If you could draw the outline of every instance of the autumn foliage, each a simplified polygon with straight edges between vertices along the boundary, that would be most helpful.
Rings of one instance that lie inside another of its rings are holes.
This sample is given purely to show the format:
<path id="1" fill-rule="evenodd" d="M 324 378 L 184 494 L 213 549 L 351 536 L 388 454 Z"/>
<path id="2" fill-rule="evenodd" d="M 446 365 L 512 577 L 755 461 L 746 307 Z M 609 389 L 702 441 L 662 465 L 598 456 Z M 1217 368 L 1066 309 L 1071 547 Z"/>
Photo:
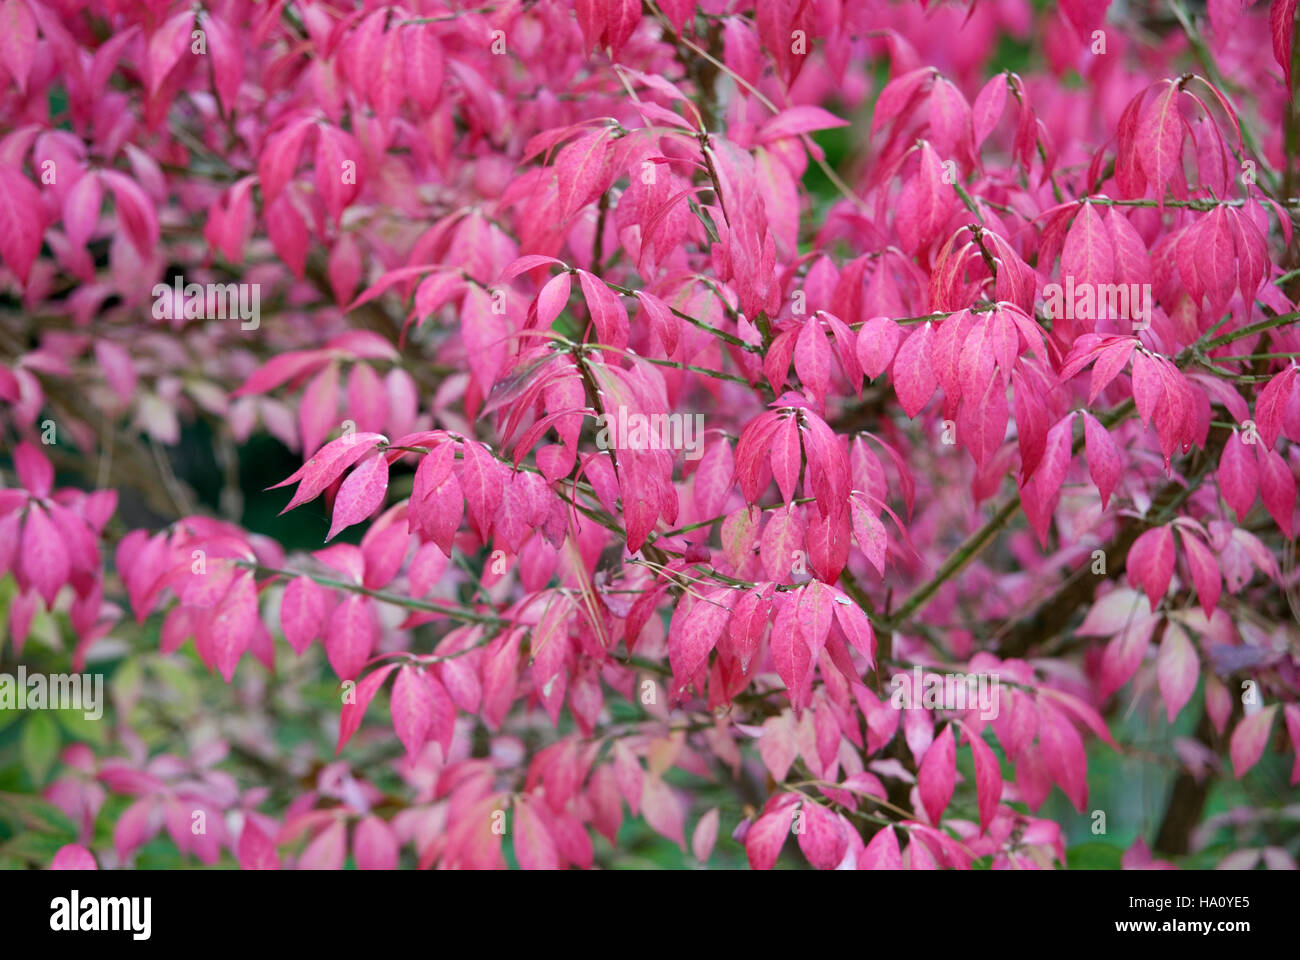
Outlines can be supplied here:
<path id="1" fill-rule="evenodd" d="M 367 0 L 0 0 L 0 614 L 4 672 L 105 674 L 107 704 L 96 722 L 0 710 L 0 864 L 72 867 L 237 863 L 244 868 L 559 868 L 651 863 L 879 869 L 1296 865 L 1300 729 L 1300 602 L 1295 557 L 1300 441 L 1298 250 L 1300 111 L 1291 95 L 1295 1 L 1128 4 L 1123 18 L 1105 2 L 809 0 Z M 951 701 L 963 678 L 993 701 Z"/>

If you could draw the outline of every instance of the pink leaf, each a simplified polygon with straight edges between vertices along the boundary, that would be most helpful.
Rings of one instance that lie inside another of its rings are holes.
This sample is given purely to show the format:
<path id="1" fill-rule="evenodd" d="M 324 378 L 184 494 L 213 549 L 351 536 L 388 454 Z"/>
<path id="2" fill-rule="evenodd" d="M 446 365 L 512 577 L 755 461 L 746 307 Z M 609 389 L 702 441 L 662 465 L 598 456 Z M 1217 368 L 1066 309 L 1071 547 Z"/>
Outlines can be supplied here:
<path id="1" fill-rule="evenodd" d="M 83 846 L 76 844 L 66 844 L 57 851 L 50 865 L 51 870 L 97 870 L 98 866 L 92 853 Z"/>
<path id="2" fill-rule="evenodd" d="M 759 753 L 767 770 L 777 784 L 783 782 L 798 753 L 793 720 L 789 713 L 783 713 L 779 716 L 767 718 L 762 725 L 762 734 L 758 742 Z"/>
<path id="3" fill-rule="evenodd" d="M 17 276 L 21 284 L 26 284 L 32 266 L 40 250 L 45 218 L 39 193 L 18 169 L 0 161 L 0 180 L 6 187 L 0 191 L 0 257 Z M 9 0 L 9 4 L 22 3 L 24 0 Z"/>
<path id="4" fill-rule="evenodd" d="M 318 128 L 318 138 L 315 159 L 315 183 L 335 224 L 340 222 L 344 209 L 353 202 L 360 190 L 362 182 L 360 146 L 352 135 L 330 124 L 321 124 Z"/>
<path id="5" fill-rule="evenodd" d="M 609 127 L 602 127 L 583 136 L 564 147 L 555 158 L 555 173 L 557 182 L 559 217 L 565 221 L 581 207 L 595 199 L 608 186 L 610 133 Z"/>
<path id="6" fill-rule="evenodd" d="M 1093 205 L 1085 201 L 1067 234 L 1061 256 L 1061 274 L 1063 279 L 1072 275 L 1076 284 L 1086 283 L 1095 285 L 1110 283 L 1114 270 L 1114 255 L 1110 234 Z"/>
<path id="7" fill-rule="evenodd" d="M 1166 186 L 1180 167 L 1184 128 L 1178 107 L 1178 101 L 1180 82 L 1161 81 L 1161 90 L 1145 104 L 1139 116 L 1135 146 L 1138 158 L 1146 175 L 1155 186 L 1157 199 L 1163 199 Z"/>
<path id="8" fill-rule="evenodd" d="M 1174 570 L 1175 550 L 1172 524 L 1166 525 L 1148 530 L 1138 537 L 1130 550 L 1126 563 L 1130 582 L 1145 589 L 1152 611 L 1156 609 L 1167 590 Z"/>
<path id="9" fill-rule="evenodd" d="M 889 317 L 879 316 L 870 319 L 859 329 L 856 341 L 856 351 L 859 362 L 868 379 L 874 379 L 882 374 L 889 366 L 896 354 L 901 336 L 901 329 L 897 323 Z"/>
<path id="10" fill-rule="evenodd" d="M 554 838 L 540 815 L 533 809 L 535 801 L 521 795 L 514 804 L 515 824 L 514 849 L 520 868 L 526 870 L 555 870 L 559 868 L 559 856 Z"/>
<path id="11" fill-rule="evenodd" d="M 1166 626 L 1157 661 L 1157 674 L 1160 691 L 1166 707 L 1168 721 L 1172 723 L 1178 713 L 1194 693 L 1199 671 L 1199 661 L 1193 645 L 1182 628 L 1170 621 Z"/>
<path id="12" fill-rule="evenodd" d="M 373 698 L 388 676 L 398 665 L 394 663 L 380 667 L 368 674 L 350 691 L 350 696 L 344 700 L 340 718 L 340 727 L 336 753 L 341 752 L 343 747 L 360 726 L 364 714 Z"/>
<path id="13" fill-rule="evenodd" d="M 325 636 L 326 653 L 330 664 L 341 680 L 352 680 L 360 673 L 377 641 L 379 630 L 373 607 L 368 598 L 357 594 L 351 594 L 336 607 L 330 619 L 330 623 Z"/>
<path id="14" fill-rule="evenodd" d="M 1237 515 L 1239 521 L 1244 520 L 1256 500 L 1259 486 L 1258 470 L 1255 459 L 1242 442 L 1236 430 L 1227 439 L 1220 461 L 1217 474 L 1219 487 L 1224 499 Z"/>
<path id="15" fill-rule="evenodd" d="M 1007 94 L 1007 82 L 1005 74 L 999 73 L 986 82 L 977 96 L 972 107 L 972 123 L 974 135 L 974 144 L 977 149 L 995 128 L 1003 113 Z"/>
<path id="16" fill-rule="evenodd" d="M 54 475 L 53 467 L 46 455 L 33 444 L 23 441 L 15 447 L 13 453 L 14 467 L 18 475 L 19 483 L 34 497 L 43 499 L 49 496 L 53 487 Z"/>
<path id="17" fill-rule="evenodd" d="M 394 870 L 398 864 L 399 846 L 397 838 L 388 823 L 376 816 L 370 815 L 361 820 L 356 827 L 353 838 L 353 853 L 358 870 Z"/>
<path id="18" fill-rule="evenodd" d="M 703 863 L 707 862 L 714 848 L 718 834 L 720 814 L 718 808 L 714 807 L 704 814 L 698 822 L 692 836 L 692 853 L 699 862 Z"/>
<path id="19" fill-rule="evenodd" d="M 1295 478 L 1287 461 L 1276 451 L 1268 449 L 1261 444 L 1256 444 L 1260 495 L 1266 509 L 1288 540 L 1293 539 L 1293 520 L 1297 491 Z"/>
<path id="20" fill-rule="evenodd" d="M 332 521 L 326 540 L 330 540 L 343 529 L 363 520 L 377 510 L 383 502 L 388 485 L 389 471 L 387 459 L 381 451 L 356 467 L 340 486 L 335 502 Z"/>
<path id="21" fill-rule="evenodd" d="M 246 814 L 244 824 L 239 839 L 236 854 L 241 869 L 250 870 L 280 870 L 280 862 L 274 841 L 260 829 L 252 817 Z"/>
<path id="22" fill-rule="evenodd" d="M 1292 50 L 1295 22 L 1296 0 L 1272 0 L 1269 11 L 1269 20 L 1274 54 L 1276 60 L 1282 68 L 1288 95 L 1291 91 L 1291 74 Z"/>
<path id="23" fill-rule="evenodd" d="M 772 437 L 771 456 L 772 472 L 785 503 L 789 504 L 794 496 L 802 466 L 802 458 L 798 417 L 790 416 L 780 421 Z"/>
<path id="24" fill-rule="evenodd" d="M 757 870 L 768 870 L 772 869 L 790 832 L 794 810 L 794 804 L 784 804 L 760 816 L 751 824 L 745 836 L 745 845 L 747 857 L 751 868 Z"/>
<path id="25" fill-rule="evenodd" d="M 1212 617 L 1221 593 L 1222 579 L 1217 560 L 1208 548 L 1197 538 L 1183 531 L 1181 537 L 1184 549 L 1184 554 L 1199 601 L 1207 619 Z"/>
<path id="26" fill-rule="evenodd" d="M 798 833 L 798 844 L 805 857 L 816 870 L 832 870 L 842 862 L 848 849 L 847 826 L 840 817 L 822 805 L 809 801 L 803 801 L 799 812 L 803 819 L 802 831 Z"/>
<path id="27" fill-rule="evenodd" d="M 1040 718 L 1039 735 L 1043 763 L 1047 773 L 1066 795 L 1078 811 L 1082 812 L 1087 804 L 1086 759 L 1082 739 L 1077 730 L 1064 713 L 1040 697 L 1037 704 Z"/>
<path id="28" fill-rule="evenodd" d="M 47 609 L 53 609 L 55 595 L 68 579 L 70 568 L 70 560 L 65 541 L 42 507 L 34 502 L 29 508 L 24 526 L 19 561 L 22 573 L 35 591 L 44 599 Z"/>
<path id="29" fill-rule="evenodd" d="M 406 749 L 408 757 L 414 757 L 425 742 L 433 719 L 433 695 L 421 671 L 408 664 L 401 667 L 394 685 L 391 697 L 391 711 L 394 731 Z"/>
<path id="30" fill-rule="evenodd" d="M 345 864 L 347 836 L 345 822 L 336 819 L 317 834 L 304 850 L 297 863 L 298 870 L 341 870 Z"/>
<path id="31" fill-rule="evenodd" d="M 1300 782 L 1300 704 L 1287 704 L 1284 708 L 1285 723 L 1295 756 L 1295 761 L 1289 783 L 1293 786 Z"/>
<path id="32" fill-rule="evenodd" d="M 682 803 L 673 790 L 656 775 L 650 774 L 644 777 L 641 804 L 641 812 L 647 824 L 656 832 L 675 843 L 684 851 L 685 847 L 684 830 L 684 809 Z"/>
<path id="33" fill-rule="evenodd" d="M 1229 750 L 1235 778 L 1239 779 L 1259 761 L 1267 745 L 1272 724 L 1277 708 L 1275 704 L 1259 710 L 1242 718 L 1233 732 L 1229 746 Z"/>
<path id="34" fill-rule="evenodd" d="M 785 109 L 765 122 L 759 129 L 755 138 L 757 143 L 765 143 L 784 137 L 788 137 L 819 130 L 848 126 L 848 121 L 835 116 L 822 108 L 814 106 L 797 106 Z"/>
<path id="35" fill-rule="evenodd" d="M 1113 439 L 1102 424 L 1086 411 L 1083 411 L 1085 430 L 1085 451 L 1091 477 L 1100 494 L 1103 508 L 1107 505 L 1110 496 L 1122 473 L 1123 462 L 1118 448 Z"/>
<path id="36" fill-rule="evenodd" d="M 153 202 L 135 181 L 116 171 L 105 168 L 99 175 L 113 194 L 118 218 L 124 228 L 125 233 L 142 257 L 151 257 L 160 239 L 160 226 Z"/>
<path id="37" fill-rule="evenodd" d="M 954 792 L 956 771 L 955 762 L 955 746 L 952 725 L 947 724 L 925 753 L 918 773 L 918 787 L 922 803 L 931 822 L 938 823 Z"/>
<path id="38" fill-rule="evenodd" d="M 896 391 L 905 414 L 910 418 L 914 418 L 926 404 L 932 395 L 938 383 L 931 354 L 932 335 L 931 326 L 928 321 L 916 328 L 901 345 L 894 360 L 893 375 Z"/>
<path id="39" fill-rule="evenodd" d="M 1293 394 L 1300 367 L 1289 365 L 1284 370 L 1272 378 L 1260 392 L 1256 402 L 1255 413 L 1259 436 L 1269 449 L 1273 449 L 1282 430 L 1287 408 Z"/>
<path id="40" fill-rule="evenodd" d="M 37 25 L 26 0 L 5 0 L 0 7 L 0 64 L 4 65 L 16 82 L 20 93 L 26 94 L 26 86 L 37 51 Z"/>
<path id="41" fill-rule="evenodd" d="M 994 752 L 980 736 L 972 731 L 966 730 L 966 739 L 971 747 L 975 772 L 979 818 L 981 830 L 986 833 L 996 813 L 1001 797 L 1003 784 L 1000 766 Z"/>
<path id="42" fill-rule="evenodd" d="M 860 869 L 889 870 L 902 870 L 901 853 L 897 838 L 892 827 L 887 825 L 879 829 L 866 846 L 863 853 L 859 855 L 858 865 Z"/>

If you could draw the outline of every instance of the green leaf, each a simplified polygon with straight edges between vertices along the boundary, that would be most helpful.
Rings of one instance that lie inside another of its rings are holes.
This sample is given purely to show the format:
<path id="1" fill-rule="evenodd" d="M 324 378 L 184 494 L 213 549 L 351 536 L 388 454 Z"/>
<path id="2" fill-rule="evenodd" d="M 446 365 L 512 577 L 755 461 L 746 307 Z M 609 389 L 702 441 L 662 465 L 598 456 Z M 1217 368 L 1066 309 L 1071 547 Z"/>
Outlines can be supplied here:
<path id="1" fill-rule="evenodd" d="M 42 785 L 56 760 L 61 740 L 57 725 L 53 719 L 45 713 L 34 713 L 26 722 L 21 733 L 20 752 L 24 766 L 36 785 Z"/>
<path id="2" fill-rule="evenodd" d="M 29 831 L 53 836 L 62 843 L 73 842 L 76 836 L 76 827 L 63 812 L 52 804 L 38 797 L 20 794 L 0 792 L 0 819 L 12 826 L 21 825 Z"/>
<path id="3" fill-rule="evenodd" d="M 14 708 L 0 709 L 0 732 L 24 715 L 24 712 Z M 0 637 L 0 646 L 3 646 L 3 639 Z"/>
<path id="4" fill-rule="evenodd" d="M 69 709 L 54 711 L 54 715 L 70 739 L 91 743 L 98 746 L 104 746 L 106 741 L 107 729 L 102 717 L 98 720 L 86 718 L 84 710 L 77 710 Z"/>
<path id="5" fill-rule="evenodd" d="M 0 857 L 12 857 L 47 867 L 59 849 L 65 845 L 64 841 L 52 836 L 34 833 L 26 833 L 18 835 L 0 846 Z"/>
<path id="6" fill-rule="evenodd" d="M 1121 848 L 1108 844 L 1099 842 L 1090 842 L 1072 846 L 1067 849 L 1067 868 L 1079 870 L 1120 870 L 1123 852 Z"/>

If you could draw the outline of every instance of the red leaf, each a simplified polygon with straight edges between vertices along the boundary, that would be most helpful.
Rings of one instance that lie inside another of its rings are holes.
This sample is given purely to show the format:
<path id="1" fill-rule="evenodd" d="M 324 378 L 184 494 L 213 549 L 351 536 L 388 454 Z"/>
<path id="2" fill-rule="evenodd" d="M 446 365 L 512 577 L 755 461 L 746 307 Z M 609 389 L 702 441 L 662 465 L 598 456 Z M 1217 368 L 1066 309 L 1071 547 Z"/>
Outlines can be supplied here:
<path id="1" fill-rule="evenodd" d="M 1220 461 L 1217 473 L 1219 487 L 1224 499 L 1237 515 L 1239 522 L 1245 519 L 1256 499 L 1259 486 L 1259 479 L 1256 461 L 1241 440 L 1238 432 L 1234 430 L 1226 442 Z"/>
<path id="2" fill-rule="evenodd" d="M 1142 168 L 1155 188 L 1157 199 L 1163 199 L 1166 186 L 1181 167 L 1181 156 L 1184 134 L 1184 125 L 1178 109 L 1179 84 L 1173 81 L 1161 81 L 1162 88 L 1143 107 L 1139 116 L 1135 146 Z"/>
<path id="3" fill-rule="evenodd" d="M 709 656 L 726 627 L 732 611 L 723 603 L 725 595 L 732 591 L 717 590 L 705 596 L 690 607 L 682 619 L 680 633 L 676 635 L 677 643 L 670 642 L 669 650 L 673 675 L 677 682 L 677 691 L 681 692 L 692 680 L 700 669 L 707 664 Z"/>
<path id="4" fill-rule="evenodd" d="M 1293 539 L 1293 519 L 1297 490 L 1295 478 L 1288 463 L 1277 451 L 1268 449 L 1257 443 L 1259 489 L 1265 507 L 1288 540 Z"/>
<path id="5" fill-rule="evenodd" d="M 1285 415 L 1293 393 L 1300 368 L 1294 365 L 1288 365 L 1284 370 L 1272 378 L 1260 392 L 1256 401 L 1255 414 L 1259 436 L 1269 449 L 1273 449 L 1282 430 Z"/>
<path id="6" fill-rule="evenodd" d="M 1156 609 L 1167 590 L 1174 570 L 1175 552 L 1172 524 L 1168 524 L 1146 531 L 1137 538 L 1129 552 L 1126 564 L 1130 582 L 1145 589 L 1152 611 Z"/>
<path id="7" fill-rule="evenodd" d="M 1292 51 L 1297 0 L 1272 0 L 1269 11 L 1269 20 L 1275 59 L 1282 68 L 1289 97 L 1291 93 L 1291 73 Z"/>
<path id="8" fill-rule="evenodd" d="M 894 360 L 893 373 L 895 389 L 905 414 L 913 419 L 927 403 L 938 384 L 931 355 L 932 339 L 931 324 L 927 321 L 916 328 L 901 345 Z"/>
<path id="9" fill-rule="evenodd" d="M 1107 505 L 1111 493 L 1122 474 L 1123 462 L 1118 448 L 1113 439 L 1102 424 L 1086 411 L 1083 411 L 1085 430 L 1085 451 L 1091 477 L 1100 494 L 1103 508 Z"/>
<path id="10" fill-rule="evenodd" d="M 486 540 L 493 527 L 503 494 L 503 478 L 500 470 L 507 469 L 499 464 L 483 445 L 469 438 L 461 446 L 464 457 L 460 473 L 460 481 L 468 507 L 470 516 L 480 534 L 481 539 Z"/>
<path id="11" fill-rule="evenodd" d="M 794 496 L 802 463 L 798 415 L 791 415 L 779 421 L 778 425 L 772 437 L 771 456 L 772 471 L 785 503 L 789 504 Z"/>

